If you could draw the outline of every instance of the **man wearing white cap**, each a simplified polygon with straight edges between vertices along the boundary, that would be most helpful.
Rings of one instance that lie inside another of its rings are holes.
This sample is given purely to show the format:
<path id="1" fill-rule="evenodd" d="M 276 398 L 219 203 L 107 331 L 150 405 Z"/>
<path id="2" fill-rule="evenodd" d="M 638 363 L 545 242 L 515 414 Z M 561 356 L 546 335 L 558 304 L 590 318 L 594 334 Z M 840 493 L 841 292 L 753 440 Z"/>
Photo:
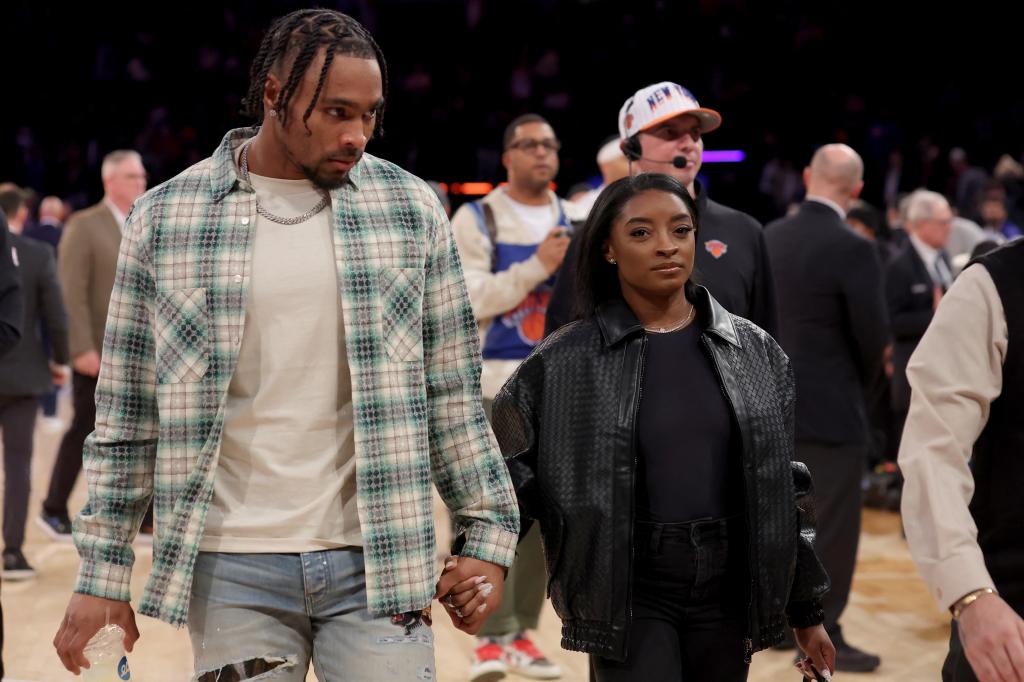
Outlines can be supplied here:
<path id="1" fill-rule="evenodd" d="M 685 88 L 672 82 L 663 82 L 641 88 L 623 104 L 619 114 L 620 147 L 630 163 L 632 173 L 654 172 L 669 174 L 685 185 L 697 203 L 700 225 L 695 266 L 697 280 L 730 312 L 750 320 L 774 336 L 777 328 L 774 286 L 761 226 L 753 217 L 710 200 L 705 189 L 696 178 L 701 166 L 704 146 L 703 135 L 719 127 L 723 118 L 717 111 L 700 107 L 695 97 Z M 570 248 L 549 305 L 547 331 L 552 331 L 575 317 L 561 318 L 556 311 L 573 310 L 575 249 Z"/>

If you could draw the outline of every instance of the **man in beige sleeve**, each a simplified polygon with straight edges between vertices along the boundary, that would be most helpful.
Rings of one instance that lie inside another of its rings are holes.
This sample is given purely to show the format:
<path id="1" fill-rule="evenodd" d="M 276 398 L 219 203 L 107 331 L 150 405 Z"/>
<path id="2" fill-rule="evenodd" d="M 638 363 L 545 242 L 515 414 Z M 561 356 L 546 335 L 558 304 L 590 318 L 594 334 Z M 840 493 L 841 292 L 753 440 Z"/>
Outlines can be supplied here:
<path id="1" fill-rule="evenodd" d="M 952 611 L 953 623 L 949 654 L 943 667 L 942 679 L 948 682 L 1024 680 L 1024 497 L 1021 493 L 1024 477 L 1024 345 L 1024 239 L 984 255 L 966 268 L 944 297 L 928 329 L 909 362 L 907 373 L 913 396 L 898 458 L 905 480 L 902 508 L 908 543 L 921 574 L 940 604 Z"/>

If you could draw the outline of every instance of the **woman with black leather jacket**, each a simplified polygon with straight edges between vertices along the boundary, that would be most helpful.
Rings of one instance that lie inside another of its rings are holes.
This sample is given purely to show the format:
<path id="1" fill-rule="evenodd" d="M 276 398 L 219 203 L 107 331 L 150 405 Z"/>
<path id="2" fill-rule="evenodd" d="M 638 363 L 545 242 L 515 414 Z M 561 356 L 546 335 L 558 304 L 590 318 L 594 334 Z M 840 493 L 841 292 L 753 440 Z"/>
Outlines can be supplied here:
<path id="1" fill-rule="evenodd" d="M 812 663 L 826 679 L 834 668 L 835 651 L 823 628 L 819 597 L 827 590 L 828 580 L 813 550 L 813 512 L 807 468 L 793 462 L 793 380 L 787 357 L 767 334 L 748 321 L 728 313 L 703 289 L 691 281 L 699 223 L 695 204 L 683 186 L 667 175 L 645 174 L 616 181 L 601 194 L 582 231 L 577 273 L 582 319 L 559 330 L 537 348 L 505 386 L 494 402 L 494 428 L 516 485 L 526 530 L 533 519 L 541 524 L 552 602 L 563 623 L 562 647 L 589 653 L 597 682 L 636 680 L 746 680 L 751 653 L 781 641 L 786 619 L 806 656 L 796 666 L 813 680 Z"/>

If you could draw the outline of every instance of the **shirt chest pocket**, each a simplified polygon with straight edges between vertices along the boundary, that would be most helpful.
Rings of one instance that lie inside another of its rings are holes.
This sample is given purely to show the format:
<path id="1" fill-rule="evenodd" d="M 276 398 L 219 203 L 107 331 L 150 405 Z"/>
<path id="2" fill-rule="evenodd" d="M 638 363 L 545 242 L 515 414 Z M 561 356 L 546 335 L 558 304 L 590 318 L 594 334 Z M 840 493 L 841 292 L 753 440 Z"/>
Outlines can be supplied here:
<path id="1" fill-rule="evenodd" d="M 423 360 L 423 332 L 422 325 L 423 281 L 424 271 L 419 268 L 388 268 L 381 271 L 379 275 L 384 342 L 389 357 L 392 361 L 407 362 Z"/>
<path id="2" fill-rule="evenodd" d="M 201 381 L 209 368 L 210 356 L 209 330 L 210 326 L 206 287 L 157 293 L 155 309 L 155 347 L 157 379 L 159 383 L 188 383 Z"/>

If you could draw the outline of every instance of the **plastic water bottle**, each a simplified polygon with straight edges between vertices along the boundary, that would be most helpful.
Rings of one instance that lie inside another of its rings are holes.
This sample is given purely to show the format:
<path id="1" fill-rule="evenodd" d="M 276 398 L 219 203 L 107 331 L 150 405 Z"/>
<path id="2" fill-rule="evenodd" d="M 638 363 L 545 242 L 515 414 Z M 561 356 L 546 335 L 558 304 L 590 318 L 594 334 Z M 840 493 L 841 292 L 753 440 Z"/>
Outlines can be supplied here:
<path id="1" fill-rule="evenodd" d="M 83 682 L 119 682 L 132 680 L 124 647 L 125 631 L 118 625 L 108 624 L 99 630 L 90 640 L 83 651 L 90 663 L 90 667 L 81 669 Z"/>

